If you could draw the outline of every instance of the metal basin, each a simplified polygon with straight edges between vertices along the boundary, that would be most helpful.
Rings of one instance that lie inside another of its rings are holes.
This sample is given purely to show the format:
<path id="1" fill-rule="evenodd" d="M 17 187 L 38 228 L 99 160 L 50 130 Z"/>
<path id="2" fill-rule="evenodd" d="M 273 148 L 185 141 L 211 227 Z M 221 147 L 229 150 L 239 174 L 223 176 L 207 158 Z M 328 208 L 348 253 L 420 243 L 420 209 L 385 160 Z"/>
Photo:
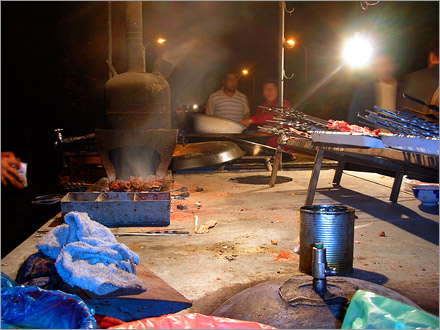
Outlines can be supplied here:
<path id="1" fill-rule="evenodd" d="M 212 133 L 238 134 L 242 133 L 246 126 L 238 122 L 229 119 L 211 115 L 201 114 L 193 114 L 192 117 L 194 121 L 194 131 L 197 133 Z"/>
<path id="2" fill-rule="evenodd" d="M 186 144 L 185 146 L 177 146 L 173 155 L 173 170 L 176 171 L 215 165 L 227 162 L 241 157 L 245 154 L 235 143 L 226 141 L 212 141 L 208 142 L 202 142 Z"/>

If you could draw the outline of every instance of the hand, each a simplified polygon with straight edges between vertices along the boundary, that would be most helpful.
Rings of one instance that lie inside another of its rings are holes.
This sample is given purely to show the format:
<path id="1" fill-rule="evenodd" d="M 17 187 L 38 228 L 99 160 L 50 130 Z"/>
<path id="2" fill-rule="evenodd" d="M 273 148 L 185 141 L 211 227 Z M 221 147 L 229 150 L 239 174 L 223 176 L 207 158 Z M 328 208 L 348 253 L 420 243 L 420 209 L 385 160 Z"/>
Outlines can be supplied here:
<path id="1" fill-rule="evenodd" d="M 1 158 L 5 158 L 16 159 L 17 161 L 21 161 L 20 159 L 15 157 L 15 154 L 11 151 L 3 151 L 5 152 L 1 152 Z"/>
<path id="2" fill-rule="evenodd" d="M 20 166 L 20 160 L 16 158 L 12 152 L 1 152 L 1 179 L 2 185 L 7 186 L 10 184 L 16 188 L 20 189 L 24 188 L 23 183 L 22 184 L 23 179 L 17 170 Z"/>
<path id="3" fill-rule="evenodd" d="M 250 117 L 249 119 L 245 119 L 240 122 L 242 124 L 246 126 L 250 126 L 248 125 L 253 124 L 253 121 Z"/>

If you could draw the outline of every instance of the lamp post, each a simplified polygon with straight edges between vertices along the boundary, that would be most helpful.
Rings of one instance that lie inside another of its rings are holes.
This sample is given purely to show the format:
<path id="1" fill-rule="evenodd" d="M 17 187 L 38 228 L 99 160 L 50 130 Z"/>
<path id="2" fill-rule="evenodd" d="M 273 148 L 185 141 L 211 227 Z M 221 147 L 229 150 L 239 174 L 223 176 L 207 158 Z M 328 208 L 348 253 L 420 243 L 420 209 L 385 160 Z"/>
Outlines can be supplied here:
<path id="1" fill-rule="evenodd" d="M 158 43 L 157 44 L 162 46 L 167 40 L 161 37 L 160 37 L 154 41 L 156 42 L 154 43 Z M 147 43 L 144 48 L 145 56 L 146 59 L 147 55 L 147 49 L 153 42 L 151 42 L 151 41 Z"/>
<path id="2" fill-rule="evenodd" d="M 254 72 L 251 71 L 247 69 L 243 69 L 241 72 L 243 77 L 244 76 L 245 76 L 249 74 L 250 73 L 252 77 L 253 89 L 253 100 L 254 102 L 256 97 L 255 80 L 255 76 Z"/>
<path id="3" fill-rule="evenodd" d="M 305 85 L 307 88 L 308 66 L 308 53 L 307 48 L 303 45 L 305 44 L 300 43 L 300 44 L 303 48 L 305 52 Z"/>
<path id="4" fill-rule="evenodd" d="M 278 68 L 279 82 L 279 95 L 278 93 L 279 106 L 282 106 L 284 97 L 284 78 L 285 74 L 284 65 L 284 44 L 285 39 L 284 37 L 285 5 L 285 1 L 280 1 L 279 5 L 280 9 L 279 13 L 280 17 L 279 22 L 279 33 L 280 31 L 279 40 L 279 55 Z"/>
<path id="5" fill-rule="evenodd" d="M 157 44 L 162 47 L 167 40 L 167 39 L 160 37 L 158 37 L 154 42 L 152 41 L 149 42 L 145 45 L 144 50 L 145 63 L 147 63 L 147 58 L 148 60 L 147 53 L 147 49 L 153 44 Z"/>
<path id="6" fill-rule="evenodd" d="M 298 42 L 291 38 L 286 40 L 286 45 L 288 48 L 292 48 L 298 43 L 304 49 L 305 55 L 305 86 L 307 87 L 308 66 L 308 53 L 307 49 L 303 43 Z"/>

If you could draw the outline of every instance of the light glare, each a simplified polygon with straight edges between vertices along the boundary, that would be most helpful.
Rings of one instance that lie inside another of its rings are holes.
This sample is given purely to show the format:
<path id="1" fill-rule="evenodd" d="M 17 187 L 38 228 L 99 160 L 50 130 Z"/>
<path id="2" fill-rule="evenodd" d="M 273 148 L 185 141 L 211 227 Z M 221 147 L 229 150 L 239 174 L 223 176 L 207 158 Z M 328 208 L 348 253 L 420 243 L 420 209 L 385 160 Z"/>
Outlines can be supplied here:
<path id="1" fill-rule="evenodd" d="M 373 51 L 372 47 L 369 41 L 365 38 L 357 34 L 352 38 L 347 41 L 344 47 L 343 54 L 343 58 L 345 62 L 349 65 L 354 68 L 359 68 L 364 66 L 368 64 L 371 59 Z"/>
<path id="2" fill-rule="evenodd" d="M 290 48 L 294 47 L 295 43 L 295 40 L 291 39 L 288 39 L 286 42 L 288 47 Z"/>
<path id="3" fill-rule="evenodd" d="M 166 39 L 162 38 L 158 38 L 157 43 L 162 44 L 166 42 Z"/>
<path id="4" fill-rule="evenodd" d="M 246 75 L 250 72 L 246 69 L 244 69 L 243 71 L 242 69 L 242 74 L 245 75 Z"/>

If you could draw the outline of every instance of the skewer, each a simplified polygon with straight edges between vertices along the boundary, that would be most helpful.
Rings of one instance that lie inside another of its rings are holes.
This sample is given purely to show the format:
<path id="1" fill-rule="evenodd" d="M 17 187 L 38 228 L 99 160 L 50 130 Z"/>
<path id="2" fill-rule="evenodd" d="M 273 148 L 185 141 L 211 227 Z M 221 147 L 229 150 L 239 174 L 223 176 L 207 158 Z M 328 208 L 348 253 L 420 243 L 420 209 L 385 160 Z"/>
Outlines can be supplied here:
<path id="1" fill-rule="evenodd" d="M 196 214 L 195 218 L 195 222 L 194 231 L 196 233 L 198 229 L 198 217 Z"/>

